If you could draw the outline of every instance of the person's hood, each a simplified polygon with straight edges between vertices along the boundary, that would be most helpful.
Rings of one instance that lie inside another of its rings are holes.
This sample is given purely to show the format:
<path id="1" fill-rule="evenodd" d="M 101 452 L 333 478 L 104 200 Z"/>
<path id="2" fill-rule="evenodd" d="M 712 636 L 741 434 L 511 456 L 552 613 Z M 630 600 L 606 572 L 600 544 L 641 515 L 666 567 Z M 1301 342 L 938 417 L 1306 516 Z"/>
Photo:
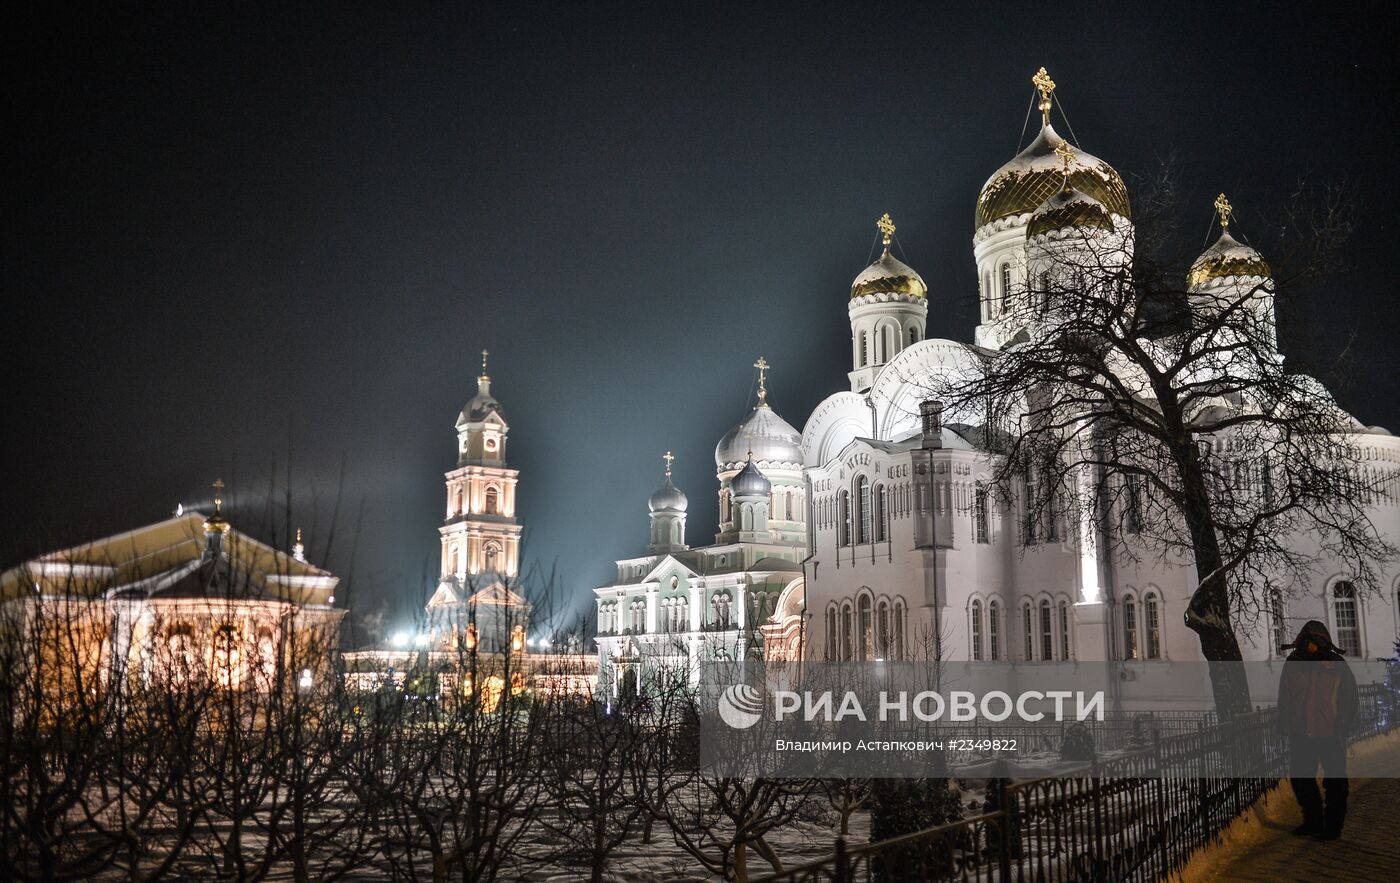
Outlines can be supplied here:
<path id="1" fill-rule="evenodd" d="M 1311 620 L 1303 625 L 1293 643 L 1284 645 L 1283 649 L 1290 649 L 1301 646 L 1309 637 L 1318 645 L 1321 652 L 1332 650 L 1338 653 L 1342 652 L 1333 644 L 1329 631 L 1324 623 L 1316 620 Z"/>

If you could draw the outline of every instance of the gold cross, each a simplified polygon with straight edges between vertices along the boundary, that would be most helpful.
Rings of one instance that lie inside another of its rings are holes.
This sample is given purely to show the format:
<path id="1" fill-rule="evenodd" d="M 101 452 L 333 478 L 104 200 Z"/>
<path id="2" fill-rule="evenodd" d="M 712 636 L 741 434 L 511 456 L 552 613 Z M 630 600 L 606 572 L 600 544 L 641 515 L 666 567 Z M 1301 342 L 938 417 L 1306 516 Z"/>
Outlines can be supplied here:
<path id="1" fill-rule="evenodd" d="M 892 236 L 896 229 L 889 213 L 884 213 L 881 218 L 877 221 L 877 227 L 883 235 L 883 243 L 886 253 L 888 253 Z"/>
<path id="2" fill-rule="evenodd" d="M 759 370 L 759 378 L 758 401 L 760 406 L 766 404 L 766 372 L 770 365 L 762 355 L 752 366 Z"/>
<path id="3" fill-rule="evenodd" d="M 214 499 L 215 515 L 219 515 L 221 510 L 222 498 L 222 493 L 225 486 L 221 479 L 215 480 L 212 485 L 215 492 Z"/>
<path id="4" fill-rule="evenodd" d="M 674 458 L 671 452 L 668 450 L 663 457 L 666 462 L 665 477 L 670 478 L 671 476 L 671 465 Z"/>
<path id="5" fill-rule="evenodd" d="M 487 361 L 489 353 L 486 349 L 481 350 L 482 362 L 481 374 L 483 377 L 487 376 Z"/>
<path id="6" fill-rule="evenodd" d="M 1063 164 L 1063 174 L 1067 180 L 1070 174 L 1070 168 L 1074 160 L 1074 152 L 1067 140 L 1062 140 L 1059 145 L 1055 148 L 1055 154 L 1060 157 Z"/>
<path id="7" fill-rule="evenodd" d="M 1043 115 L 1044 124 L 1048 125 L 1052 103 L 1051 96 L 1057 86 L 1042 66 L 1032 78 L 1032 83 L 1039 92 L 1041 96 L 1039 107 Z"/>
<path id="8" fill-rule="evenodd" d="M 1233 208 L 1223 192 L 1214 200 L 1214 207 L 1219 217 L 1220 224 L 1223 230 L 1228 230 L 1229 223 L 1233 212 Z"/>

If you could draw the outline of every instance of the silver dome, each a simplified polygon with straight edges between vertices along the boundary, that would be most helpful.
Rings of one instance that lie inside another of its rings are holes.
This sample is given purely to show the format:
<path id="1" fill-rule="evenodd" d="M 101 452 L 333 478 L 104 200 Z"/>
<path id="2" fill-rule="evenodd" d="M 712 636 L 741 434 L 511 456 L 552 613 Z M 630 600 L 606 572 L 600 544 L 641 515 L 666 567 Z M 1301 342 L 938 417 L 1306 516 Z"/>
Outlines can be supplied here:
<path id="1" fill-rule="evenodd" d="M 718 444 L 715 451 L 716 466 L 721 469 L 744 462 L 752 451 L 753 460 L 769 464 L 782 463 L 802 464 L 801 434 L 765 404 L 760 404 L 742 421 L 727 431 Z"/>
<path id="2" fill-rule="evenodd" d="M 667 510 L 683 512 L 687 511 L 688 501 L 684 493 L 673 485 L 671 478 L 667 476 L 663 485 L 652 494 L 649 500 L 649 511 L 654 512 L 662 510 Z"/>
<path id="3" fill-rule="evenodd" d="M 759 469 L 752 459 L 749 459 L 744 467 L 730 482 L 730 490 L 733 498 L 748 497 L 767 497 L 771 492 L 771 483 L 768 479 Z"/>
<path id="4" fill-rule="evenodd" d="M 479 422 L 485 419 L 487 415 L 493 412 L 502 419 L 505 419 L 499 402 L 490 393 L 490 379 L 484 375 L 478 378 L 478 393 L 466 404 L 455 425 L 460 426 L 473 422 Z"/>

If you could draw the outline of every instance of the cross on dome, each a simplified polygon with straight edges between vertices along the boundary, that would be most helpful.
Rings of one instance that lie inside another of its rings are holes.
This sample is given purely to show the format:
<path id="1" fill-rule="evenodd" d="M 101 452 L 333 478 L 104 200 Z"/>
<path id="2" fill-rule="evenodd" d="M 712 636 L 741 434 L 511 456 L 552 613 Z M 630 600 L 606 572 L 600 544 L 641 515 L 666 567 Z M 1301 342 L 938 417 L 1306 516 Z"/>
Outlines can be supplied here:
<path id="1" fill-rule="evenodd" d="M 1063 164 L 1063 174 L 1067 182 L 1071 172 L 1071 167 L 1074 161 L 1074 152 L 1067 140 L 1062 140 L 1056 148 L 1054 152 L 1061 160 Z"/>
<path id="2" fill-rule="evenodd" d="M 214 515 L 218 517 L 221 513 L 222 499 L 222 493 L 225 486 L 220 477 L 211 484 L 215 492 L 214 497 Z"/>
<path id="3" fill-rule="evenodd" d="M 1039 108 L 1043 115 L 1044 124 L 1049 125 L 1050 112 L 1052 105 L 1052 95 L 1056 86 L 1045 68 L 1041 67 L 1032 78 L 1032 83 L 1040 94 Z"/>
<path id="4" fill-rule="evenodd" d="M 1233 212 L 1233 208 L 1223 191 L 1215 200 L 1213 204 L 1219 219 L 1222 230 L 1228 230 L 1229 223 Z"/>
<path id="5" fill-rule="evenodd" d="M 488 378 L 487 369 L 487 363 L 489 352 L 485 348 L 481 352 L 482 359 L 481 378 Z"/>
<path id="6" fill-rule="evenodd" d="M 758 403 L 761 407 L 766 405 L 766 372 L 771 366 L 762 355 L 752 366 L 758 369 L 759 373 Z M 888 236 L 886 241 L 888 244 Z"/>
<path id="7" fill-rule="evenodd" d="M 886 212 L 882 216 L 877 222 L 876 226 L 883 235 L 883 244 L 885 252 L 888 254 L 890 247 L 892 236 L 896 229 L 896 227 L 891 218 L 890 214 Z"/>
<path id="8" fill-rule="evenodd" d="M 670 478 L 672 473 L 671 466 L 674 458 L 671 452 L 669 450 L 663 455 L 663 459 L 666 461 L 665 474 L 666 478 Z"/>

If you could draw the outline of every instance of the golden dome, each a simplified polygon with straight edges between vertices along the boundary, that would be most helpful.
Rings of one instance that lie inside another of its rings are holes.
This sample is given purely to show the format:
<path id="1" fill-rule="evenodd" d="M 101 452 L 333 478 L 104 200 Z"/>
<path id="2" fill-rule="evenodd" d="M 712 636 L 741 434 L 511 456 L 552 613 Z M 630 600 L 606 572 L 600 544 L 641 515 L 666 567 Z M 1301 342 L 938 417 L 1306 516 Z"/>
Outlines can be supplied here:
<path id="1" fill-rule="evenodd" d="M 1229 277 L 1269 277 L 1272 273 L 1266 262 L 1256 250 L 1235 240 L 1227 231 L 1223 231 L 1219 239 L 1202 254 L 1191 266 L 1188 276 L 1188 286 L 1193 289 L 1217 279 Z"/>
<path id="2" fill-rule="evenodd" d="M 1064 141 L 1047 122 L 1035 140 L 989 178 L 982 188 L 976 205 L 975 228 L 979 229 L 991 222 L 1032 212 L 1062 189 L 1065 177 L 1060 158 L 1054 150 Z M 1110 213 L 1129 218 L 1130 212 L 1127 190 L 1121 177 L 1109 164 L 1071 145 L 1073 156 L 1068 176 L 1070 187 L 1100 203 Z"/>
<path id="3" fill-rule="evenodd" d="M 1101 202 L 1066 185 L 1036 209 L 1028 225 L 1026 234 L 1028 238 L 1056 231 L 1073 228 L 1095 228 L 1110 232 L 1114 231 L 1114 224 L 1108 211 Z"/>
<path id="4" fill-rule="evenodd" d="M 922 298 L 927 296 L 927 287 L 921 275 L 886 251 L 879 258 L 856 277 L 851 286 L 851 298 L 857 298 L 865 295 L 885 293 L 898 293 Z"/>

